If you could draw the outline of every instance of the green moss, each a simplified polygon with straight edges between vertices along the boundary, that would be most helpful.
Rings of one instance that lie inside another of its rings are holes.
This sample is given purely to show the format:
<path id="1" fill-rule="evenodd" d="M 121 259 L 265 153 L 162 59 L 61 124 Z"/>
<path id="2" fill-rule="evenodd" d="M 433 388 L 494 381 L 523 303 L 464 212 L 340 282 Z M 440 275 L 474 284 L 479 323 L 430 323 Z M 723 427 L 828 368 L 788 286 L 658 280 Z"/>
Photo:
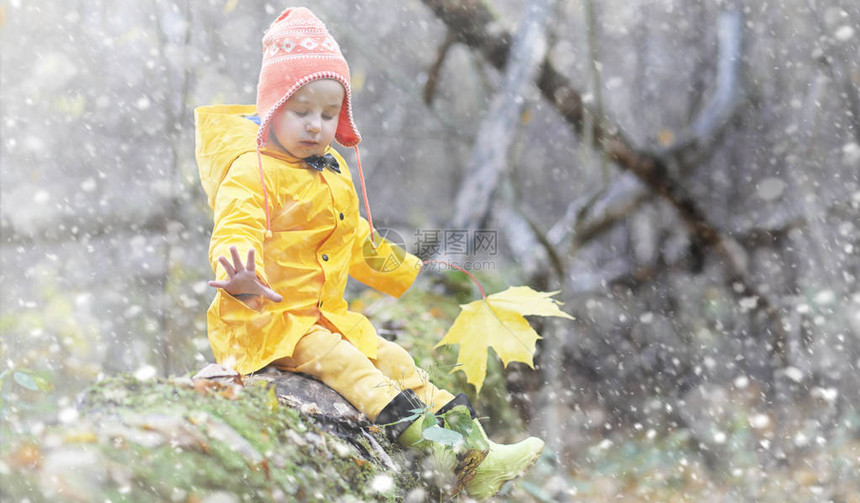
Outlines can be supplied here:
<path id="1" fill-rule="evenodd" d="M 352 495 L 363 501 L 397 501 L 417 482 L 407 473 L 393 473 L 363 458 L 342 440 L 329 434 L 294 409 L 274 403 L 268 387 L 252 386 L 243 388 L 195 389 L 188 380 L 162 380 L 142 382 L 130 377 L 120 377 L 99 383 L 84 393 L 84 408 L 75 426 L 53 426 L 41 436 L 4 445 L 0 478 L 5 494 L 14 500 L 28 498 L 32 501 L 48 500 L 58 496 L 71 500 L 127 502 L 168 501 L 195 501 L 214 493 L 227 493 L 239 501 L 331 501 L 331 495 Z M 60 460 L 79 460 L 81 464 L 62 469 Z M 390 477 L 392 484 L 370 484 L 377 477 Z M 408 465 L 402 455 L 394 451 L 395 464 Z M 38 459 L 35 463 L 22 463 L 24 458 Z M 33 449 L 22 454 L 25 444 Z M 375 492 L 387 485 L 391 490 Z"/>

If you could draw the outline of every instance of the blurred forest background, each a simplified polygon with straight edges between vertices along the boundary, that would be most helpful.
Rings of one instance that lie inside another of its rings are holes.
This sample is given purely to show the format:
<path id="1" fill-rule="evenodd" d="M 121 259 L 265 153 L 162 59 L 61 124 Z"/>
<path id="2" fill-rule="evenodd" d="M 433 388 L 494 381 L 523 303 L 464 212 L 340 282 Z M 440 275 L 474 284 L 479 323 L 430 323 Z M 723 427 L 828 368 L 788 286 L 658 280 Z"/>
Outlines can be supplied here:
<path id="1" fill-rule="evenodd" d="M 530 430 L 546 437 L 557 462 L 535 497 L 612 496 L 656 481 L 730 492 L 734 501 L 860 501 L 860 259 L 860 5 L 854 0 L 557 0 L 383 0 L 352 2 L 322 0 L 303 3 L 325 21 L 350 63 L 363 162 L 376 225 L 397 230 L 412 251 L 471 265 L 480 279 L 494 285 L 525 284 L 558 294 L 576 322 L 542 322 L 536 371 L 514 364 L 506 372 L 507 399 L 514 400 Z M 254 103 L 263 31 L 286 4 L 234 0 L 44 1 L 0 1 L 0 184 L 0 359 L 3 435 L 26 431 L 39 386 L 56 412 L 102 374 L 181 375 L 212 361 L 205 334 L 205 310 L 212 296 L 207 250 L 211 220 L 194 161 L 193 107 L 215 103 Z M 457 254 L 450 245 L 427 251 L 427 239 L 445 230 L 492 230 L 498 247 L 478 254 Z M 415 288 L 440 288 L 433 270 Z"/>

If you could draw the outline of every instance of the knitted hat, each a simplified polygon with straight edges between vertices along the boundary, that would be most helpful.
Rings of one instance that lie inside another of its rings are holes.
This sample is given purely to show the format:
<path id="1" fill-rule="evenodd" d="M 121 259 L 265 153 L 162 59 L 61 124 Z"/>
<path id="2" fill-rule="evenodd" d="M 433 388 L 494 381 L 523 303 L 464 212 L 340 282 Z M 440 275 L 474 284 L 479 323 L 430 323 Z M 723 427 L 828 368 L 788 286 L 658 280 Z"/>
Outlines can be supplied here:
<path id="1" fill-rule="evenodd" d="M 263 146 L 268 142 L 270 122 L 275 112 L 302 86 L 318 79 L 335 79 L 343 85 L 345 92 L 335 137 L 338 143 L 347 147 L 354 147 L 362 140 L 354 121 L 352 111 L 349 69 L 337 43 L 320 20 L 307 7 L 287 8 L 272 24 L 263 37 L 263 56 L 257 95 L 257 110 L 261 120 L 257 141 L 259 146 Z"/>

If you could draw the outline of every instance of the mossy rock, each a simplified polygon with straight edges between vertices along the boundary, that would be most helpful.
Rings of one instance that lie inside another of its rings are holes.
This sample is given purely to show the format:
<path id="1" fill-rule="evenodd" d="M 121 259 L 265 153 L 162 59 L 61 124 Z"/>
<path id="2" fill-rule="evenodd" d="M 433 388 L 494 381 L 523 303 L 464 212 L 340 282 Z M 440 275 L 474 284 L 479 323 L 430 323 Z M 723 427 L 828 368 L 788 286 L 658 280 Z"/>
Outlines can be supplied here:
<path id="1" fill-rule="evenodd" d="M 276 378 L 256 376 L 241 384 L 225 379 L 202 379 L 178 378 L 141 381 L 127 375 L 102 381 L 82 393 L 77 414 L 61 414 L 66 423 L 54 425 L 37 434 L 5 444 L 0 459 L 0 483 L 5 501 L 82 501 L 142 502 L 159 501 L 196 502 L 293 501 L 400 501 L 411 491 L 425 491 L 410 471 L 410 461 L 356 411 L 327 403 L 315 409 L 280 398 Z M 331 407 L 335 415 L 323 413 Z"/>
<path id="2" fill-rule="evenodd" d="M 142 381 L 130 376 L 111 377 L 89 388 L 80 397 L 77 410 L 62 410 L 59 424 L 30 429 L 32 434 L 0 439 L 0 494 L 2 501 L 166 501 L 189 502 L 290 501 L 418 501 L 439 499 L 440 490 L 432 480 L 419 478 L 415 473 L 425 474 L 407 452 L 389 444 L 375 427 L 338 394 L 315 380 L 293 374 L 276 376 L 264 372 L 238 383 L 234 377 L 214 375 L 207 379 L 175 378 Z M 493 419 L 486 424 L 500 430 L 522 431 L 508 400 L 501 365 L 492 358 L 484 389 L 497 391 L 476 397 L 459 372 L 452 373 L 457 353 L 450 347 L 434 348 L 459 311 L 458 302 L 445 294 L 417 290 L 396 303 L 368 294 L 355 299 L 355 307 L 367 312 L 383 334 L 406 347 L 435 383 L 454 392 L 468 391 L 481 412 Z"/>

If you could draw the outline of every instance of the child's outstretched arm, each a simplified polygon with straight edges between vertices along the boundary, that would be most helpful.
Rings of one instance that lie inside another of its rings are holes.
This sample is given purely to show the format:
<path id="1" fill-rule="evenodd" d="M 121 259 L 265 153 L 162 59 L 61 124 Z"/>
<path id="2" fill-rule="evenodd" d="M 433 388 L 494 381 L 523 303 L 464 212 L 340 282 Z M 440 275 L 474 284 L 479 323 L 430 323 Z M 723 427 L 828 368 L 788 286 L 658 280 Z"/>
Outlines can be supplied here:
<path id="1" fill-rule="evenodd" d="M 215 277 L 212 286 L 221 289 L 221 311 L 223 315 L 238 314 L 242 310 L 234 311 L 238 304 L 259 311 L 270 297 L 263 294 L 263 288 L 271 290 L 271 284 L 265 274 L 263 249 L 266 232 L 265 200 L 260 185 L 259 165 L 254 155 L 244 155 L 235 160 L 218 188 L 214 199 L 213 210 L 214 225 L 210 242 L 209 257 Z M 239 256 L 253 251 L 254 261 L 249 260 L 247 265 L 243 264 Z M 270 193 L 277 192 L 268 176 L 266 180 Z"/>
<path id="2" fill-rule="evenodd" d="M 225 256 L 219 256 L 218 260 L 227 272 L 228 279 L 224 281 L 209 281 L 210 286 L 223 289 L 228 293 L 242 300 L 261 295 L 270 300 L 277 302 L 282 301 L 282 296 L 278 294 L 258 280 L 255 269 L 255 252 L 253 248 L 249 248 L 246 263 L 243 264 L 236 247 L 231 245 L 230 250 L 232 258 L 232 264 Z"/>

